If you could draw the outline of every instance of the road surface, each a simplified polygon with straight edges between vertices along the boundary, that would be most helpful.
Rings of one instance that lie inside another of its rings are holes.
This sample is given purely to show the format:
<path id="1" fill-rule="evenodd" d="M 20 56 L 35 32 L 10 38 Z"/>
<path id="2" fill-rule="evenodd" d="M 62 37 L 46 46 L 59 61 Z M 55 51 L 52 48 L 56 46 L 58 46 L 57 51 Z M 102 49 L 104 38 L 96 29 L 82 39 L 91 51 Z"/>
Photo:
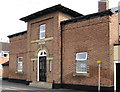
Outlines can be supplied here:
<path id="1" fill-rule="evenodd" d="M 9 82 L 5 80 L 2 80 L 0 77 L 0 91 L 5 92 L 86 92 L 84 91 L 75 90 L 67 89 L 44 89 L 32 87 L 29 86 L 24 84 L 18 83 Z"/>

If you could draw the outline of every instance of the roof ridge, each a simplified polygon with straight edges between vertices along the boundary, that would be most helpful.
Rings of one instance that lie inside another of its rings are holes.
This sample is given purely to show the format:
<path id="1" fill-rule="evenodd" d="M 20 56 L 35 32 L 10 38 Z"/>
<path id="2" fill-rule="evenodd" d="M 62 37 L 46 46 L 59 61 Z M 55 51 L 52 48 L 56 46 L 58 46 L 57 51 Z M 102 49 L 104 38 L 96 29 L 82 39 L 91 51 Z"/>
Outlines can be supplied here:
<path id="1" fill-rule="evenodd" d="M 47 8 L 42 10 L 29 15 L 25 17 L 20 18 L 20 20 L 27 22 L 30 20 L 37 18 L 46 14 L 48 14 L 56 11 L 60 11 L 69 15 L 73 17 L 83 16 L 83 14 L 81 14 L 64 6 L 63 6 L 60 4 L 50 7 Z"/>
<path id="2" fill-rule="evenodd" d="M 19 32 L 11 35 L 6 36 L 9 38 L 11 38 L 15 36 L 22 35 L 28 32 L 26 31 L 21 31 L 23 32 Z"/>
<path id="3" fill-rule="evenodd" d="M 90 14 L 78 17 L 76 17 L 76 18 L 63 21 L 60 22 L 63 24 L 67 24 L 75 22 L 77 22 L 80 21 L 78 22 L 85 20 L 92 19 L 93 18 L 100 17 L 108 15 L 112 15 L 114 13 L 110 10 L 112 9 L 108 9 L 108 10 L 103 11 Z"/>

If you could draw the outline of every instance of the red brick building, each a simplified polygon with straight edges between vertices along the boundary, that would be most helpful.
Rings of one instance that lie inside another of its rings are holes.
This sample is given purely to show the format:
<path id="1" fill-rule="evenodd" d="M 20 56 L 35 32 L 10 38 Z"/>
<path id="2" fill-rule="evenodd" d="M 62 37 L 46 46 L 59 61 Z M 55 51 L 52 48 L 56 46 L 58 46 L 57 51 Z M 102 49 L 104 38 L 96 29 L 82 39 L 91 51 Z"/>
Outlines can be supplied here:
<path id="1" fill-rule="evenodd" d="M 114 83 L 115 78 L 114 77 L 114 44 L 119 44 L 119 35 L 118 28 L 119 24 L 118 17 L 118 9 L 116 8 L 112 9 L 108 9 L 108 0 L 101 0 L 99 3 L 99 12 L 91 14 L 85 16 L 65 7 L 61 5 L 57 5 L 35 13 L 25 17 L 21 18 L 20 20 L 27 22 L 27 31 L 22 32 L 18 33 L 8 36 L 10 39 L 10 58 L 9 65 L 9 80 L 32 82 L 30 85 L 35 85 L 41 83 L 39 82 L 44 82 L 53 84 L 53 88 L 59 87 L 68 88 L 78 88 L 82 90 L 87 87 L 96 90 L 98 85 L 98 67 L 97 60 L 102 60 L 101 67 L 101 88 L 116 89 L 118 85 Z"/>

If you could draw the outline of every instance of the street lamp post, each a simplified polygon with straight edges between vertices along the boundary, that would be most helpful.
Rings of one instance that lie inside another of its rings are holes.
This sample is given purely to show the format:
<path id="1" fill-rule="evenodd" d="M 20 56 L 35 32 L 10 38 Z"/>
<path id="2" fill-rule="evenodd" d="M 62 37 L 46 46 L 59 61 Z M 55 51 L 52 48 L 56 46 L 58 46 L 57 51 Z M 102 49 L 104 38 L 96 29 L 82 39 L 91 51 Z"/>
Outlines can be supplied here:
<path id="1" fill-rule="evenodd" d="M 100 67 L 101 61 L 97 61 L 98 65 L 98 73 L 99 71 L 98 76 L 98 91 L 100 92 Z"/>

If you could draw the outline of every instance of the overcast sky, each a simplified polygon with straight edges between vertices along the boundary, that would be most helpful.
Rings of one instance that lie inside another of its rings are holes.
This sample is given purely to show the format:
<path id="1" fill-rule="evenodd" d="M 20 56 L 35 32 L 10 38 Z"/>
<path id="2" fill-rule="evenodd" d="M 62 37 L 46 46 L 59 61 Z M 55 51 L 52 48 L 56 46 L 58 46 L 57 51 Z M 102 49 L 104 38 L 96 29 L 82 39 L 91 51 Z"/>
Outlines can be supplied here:
<path id="1" fill-rule="evenodd" d="M 27 30 L 27 24 L 25 22 L 18 20 L 22 17 L 24 17 L 28 15 L 44 9 L 58 4 L 62 4 L 62 5 L 78 12 L 85 15 L 97 12 L 98 10 L 98 1 L 100 0 L 1 0 L 0 5 L 0 40 L 1 38 L 3 39 L 7 39 L 7 36 L 15 33 Z M 118 3 L 120 0 L 109 0 L 109 8 L 116 7 L 118 6 Z"/>

